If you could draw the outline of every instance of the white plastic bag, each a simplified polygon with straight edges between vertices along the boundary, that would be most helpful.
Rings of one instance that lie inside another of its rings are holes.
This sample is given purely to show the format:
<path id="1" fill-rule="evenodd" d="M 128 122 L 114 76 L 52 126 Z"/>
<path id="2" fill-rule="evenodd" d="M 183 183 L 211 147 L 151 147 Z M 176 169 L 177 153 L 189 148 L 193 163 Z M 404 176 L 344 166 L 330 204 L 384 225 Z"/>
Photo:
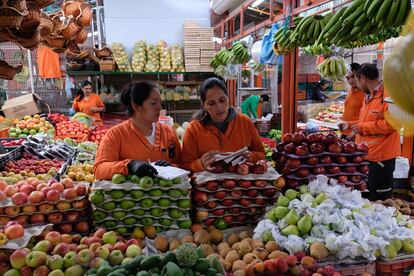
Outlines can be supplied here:
<path id="1" fill-rule="evenodd" d="M 397 159 L 396 157 L 395 169 L 393 173 L 393 177 L 396 179 L 407 179 L 409 174 L 410 167 L 409 160 L 406 158 L 402 157 L 398 157 Z"/>

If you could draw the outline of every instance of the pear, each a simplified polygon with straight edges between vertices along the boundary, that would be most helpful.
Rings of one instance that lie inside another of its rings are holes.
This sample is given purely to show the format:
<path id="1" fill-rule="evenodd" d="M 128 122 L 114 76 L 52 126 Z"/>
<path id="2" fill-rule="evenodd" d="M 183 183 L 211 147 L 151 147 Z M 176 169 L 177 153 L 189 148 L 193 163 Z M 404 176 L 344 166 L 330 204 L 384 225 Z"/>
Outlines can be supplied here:
<path id="1" fill-rule="evenodd" d="M 290 225 L 285 228 L 281 230 L 281 234 L 285 236 L 294 235 L 299 236 L 299 231 L 296 225 Z"/>
<path id="2" fill-rule="evenodd" d="M 280 206 L 276 206 L 278 207 L 273 208 L 273 210 L 272 210 L 274 215 L 276 219 L 280 219 L 279 220 L 284 218 L 289 211 L 290 210 L 286 207 Z"/>
<path id="3" fill-rule="evenodd" d="M 292 189 L 288 189 L 285 193 L 285 196 L 290 200 L 292 200 L 296 198 L 299 194 L 300 193 Z"/>
<path id="4" fill-rule="evenodd" d="M 293 208 L 292 211 L 291 209 L 287 215 L 286 215 L 284 219 L 287 224 L 290 225 L 295 225 L 297 224 L 299 220 L 299 215 L 298 217 L 297 213 Z"/>
<path id="5" fill-rule="evenodd" d="M 402 241 L 402 248 L 405 253 L 410 254 L 414 254 L 414 240 L 411 238 L 407 238 Z"/>
<path id="6" fill-rule="evenodd" d="M 262 240 L 266 243 L 270 241 L 274 241 L 274 238 L 270 230 L 267 230 L 263 232 L 262 236 Z"/>
<path id="7" fill-rule="evenodd" d="M 397 252 L 395 248 L 390 244 L 386 246 L 385 247 L 386 254 L 385 258 L 386 257 L 389 259 L 393 259 L 397 256 Z"/>
<path id="8" fill-rule="evenodd" d="M 310 230 L 312 227 L 312 220 L 310 216 L 309 215 L 305 215 L 298 221 L 297 225 L 299 230 L 301 234 L 308 234 Z"/>
<path id="9" fill-rule="evenodd" d="M 328 199 L 328 196 L 324 193 L 323 192 L 319 194 L 318 195 L 315 199 L 315 201 L 318 205 L 320 204 L 327 199 Z"/>
<path id="10" fill-rule="evenodd" d="M 402 248 L 403 244 L 401 240 L 395 239 L 394 238 L 391 242 L 391 244 L 395 249 L 398 253 Z"/>
<path id="11" fill-rule="evenodd" d="M 276 215 L 275 217 L 274 209 L 270 210 L 270 211 L 266 213 L 266 219 L 268 219 L 274 222 L 278 221 L 277 220 Z"/>
<path id="12" fill-rule="evenodd" d="M 301 185 L 299 188 L 299 192 L 302 194 L 308 193 L 309 189 L 308 191 L 308 186 L 306 185 Z"/>
<path id="13" fill-rule="evenodd" d="M 276 206 L 279 206 L 288 207 L 290 200 L 286 197 L 282 195 L 281 194 L 278 198 L 277 203 L 276 201 Z"/>

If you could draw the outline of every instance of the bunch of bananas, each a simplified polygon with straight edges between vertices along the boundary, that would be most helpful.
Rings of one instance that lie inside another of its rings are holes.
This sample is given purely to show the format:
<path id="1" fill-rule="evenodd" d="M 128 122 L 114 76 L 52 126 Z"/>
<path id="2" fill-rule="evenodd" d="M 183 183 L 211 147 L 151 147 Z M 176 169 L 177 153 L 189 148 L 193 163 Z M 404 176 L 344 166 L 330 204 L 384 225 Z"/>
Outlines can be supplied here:
<path id="1" fill-rule="evenodd" d="M 392 27 L 392 28 L 380 31 L 379 33 L 375 34 L 371 34 L 364 37 L 356 41 L 350 41 L 350 42 L 339 45 L 345 48 L 353 48 L 362 47 L 375 44 L 386 41 L 387 40 L 391 38 L 399 37 L 402 29 L 402 27 Z"/>
<path id="2" fill-rule="evenodd" d="M 333 52 L 331 48 L 331 47 L 324 45 L 317 44 L 315 43 L 314 45 L 308 46 L 304 48 L 303 49 L 304 52 L 309 55 L 331 55 Z"/>
<path id="3" fill-rule="evenodd" d="M 316 15 L 305 17 L 296 25 L 294 32 L 295 39 L 300 40 L 300 46 L 304 47 L 311 45 L 315 43 L 319 37 L 322 31 L 326 26 L 330 20 L 333 16 L 332 12 L 324 16 L 320 15 Z"/>
<path id="4" fill-rule="evenodd" d="M 341 57 L 332 57 L 324 60 L 324 62 L 319 65 L 317 70 L 322 77 L 331 79 L 332 80 L 342 80 L 345 75 L 347 74 L 347 70 L 346 61 Z"/>
<path id="5" fill-rule="evenodd" d="M 211 62 L 210 61 L 210 66 L 214 69 L 221 65 L 225 66 L 233 62 L 235 58 L 234 54 L 228 49 L 223 49 L 221 50 L 215 54 Z"/>
<path id="6" fill-rule="evenodd" d="M 286 55 L 288 54 L 296 48 L 300 46 L 299 42 L 296 38 L 295 28 L 293 25 L 292 27 L 286 28 L 280 28 L 276 33 L 274 36 L 274 41 L 273 48 L 274 52 L 278 55 Z M 293 20 L 293 21 L 296 27 L 303 19 L 302 17 L 298 17 Z"/>
<path id="7" fill-rule="evenodd" d="M 231 49 L 231 53 L 232 53 L 234 57 L 234 62 L 235 60 L 236 64 L 243 64 L 249 61 L 250 60 L 250 56 L 247 47 L 246 48 L 242 42 L 236 42 Z"/>
<path id="8" fill-rule="evenodd" d="M 221 64 L 219 65 L 215 68 L 214 67 L 214 72 L 215 74 L 224 78 L 224 77 L 226 73 L 226 66 Z"/>
<path id="9" fill-rule="evenodd" d="M 258 63 L 257 63 L 253 61 L 254 62 L 249 62 L 249 66 L 254 72 L 259 73 L 264 71 L 265 67 L 265 65 Z"/>
<path id="10" fill-rule="evenodd" d="M 390 26 L 399 27 L 404 24 L 408 17 L 411 11 L 411 0 L 380 0 L 366 1 L 358 0 L 363 3 L 363 13 L 365 14 L 366 18 L 370 20 L 373 25 L 378 24 L 379 28 L 390 27 Z"/>

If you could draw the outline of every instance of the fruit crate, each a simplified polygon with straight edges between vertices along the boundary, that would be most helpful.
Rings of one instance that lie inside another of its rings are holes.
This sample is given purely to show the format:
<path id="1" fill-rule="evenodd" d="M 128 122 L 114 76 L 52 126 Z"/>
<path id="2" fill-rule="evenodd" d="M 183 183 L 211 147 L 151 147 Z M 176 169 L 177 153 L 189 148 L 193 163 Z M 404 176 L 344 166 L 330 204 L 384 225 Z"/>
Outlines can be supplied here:
<path id="1" fill-rule="evenodd" d="M 0 157 L 0 169 L 5 167 L 3 166 L 5 166 L 7 162 L 11 161 L 16 160 L 22 157 L 24 152 L 24 146 L 17 147 L 19 148 L 14 149 Z"/>
<path id="2" fill-rule="evenodd" d="M 409 258 L 409 259 L 390 261 L 377 261 L 376 264 L 376 275 L 379 276 L 392 276 L 409 275 L 407 274 L 411 271 L 410 270 L 414 269 L 414 258 Z"/>
<path id="3" fill-rule="evenodd" d="M 372 263 L 353 265 L 339 266 L 335 266 L 335 269 L 343 276 L 349 276 L 360 275 L 364 273 L 368 273 L 372 275 L 375 275 L 376 270 L 376 266 L 375 262 L 372 262 Z"/>
<path id="4" fill-rule="evenodd" d="M 4 128 L 0 130 L 0 138 L 5 138 L 9 137 L 9 133 L 10 127 L 6 127 L 8 128 Z"/>

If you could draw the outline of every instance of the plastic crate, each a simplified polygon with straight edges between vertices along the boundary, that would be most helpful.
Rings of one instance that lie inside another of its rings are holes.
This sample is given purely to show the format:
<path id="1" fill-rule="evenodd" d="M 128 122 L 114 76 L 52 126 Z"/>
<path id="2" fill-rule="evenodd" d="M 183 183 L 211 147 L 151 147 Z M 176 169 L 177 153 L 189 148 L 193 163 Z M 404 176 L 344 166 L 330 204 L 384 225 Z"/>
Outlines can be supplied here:
<path id="1" fill-rule="evenodd" d="M 4 168 L 7 162 L 11 161 L 16 160 L 22 157 L 24 152 L 24 146 L 21 146 L 17 148 L 12 150 L 4 155 L 0 157 L 0 169 Z"/>
<path id="2" fill-rule="evenodd" d="M 276 148 L 276 140 L 271 139 L 269 138 L 261 137 L 260 140 L 261 138 L 261 142 L 265 144 L 271 148 Z"/>
<path id="3" fill-rule="evenodd" d="M 404 275 L 412 269 L 414 269 L 414 258 L 410 258 L 410 259 L 399 260 L 393 261 L 377 261 L 376 266 L 376 275 L 379 276 L 397 276 Z"/>
<path id="4" fill-rule="evenodd" d="M 85 135 L 72 135 L 60 136 L 56 136 L 55 135 L 54 140 L 60 140 L 58 139 L 62 140 L 66 138 L 68 138 L 72 139 L 78 143 L 87 141 L 88 139 L 88 134 L 83 134 Z"/>
<path id="5" fill-rule="evenodd" d="M 335 267 L 336 270 L 343 276 L 350 276 L 359 275 L 363 273 L 370 273 L 371 275 L 375 275 L 376 271 L 376 265 L 374 261 L 373 263 L 363 264 L 343 266 Z"/>

